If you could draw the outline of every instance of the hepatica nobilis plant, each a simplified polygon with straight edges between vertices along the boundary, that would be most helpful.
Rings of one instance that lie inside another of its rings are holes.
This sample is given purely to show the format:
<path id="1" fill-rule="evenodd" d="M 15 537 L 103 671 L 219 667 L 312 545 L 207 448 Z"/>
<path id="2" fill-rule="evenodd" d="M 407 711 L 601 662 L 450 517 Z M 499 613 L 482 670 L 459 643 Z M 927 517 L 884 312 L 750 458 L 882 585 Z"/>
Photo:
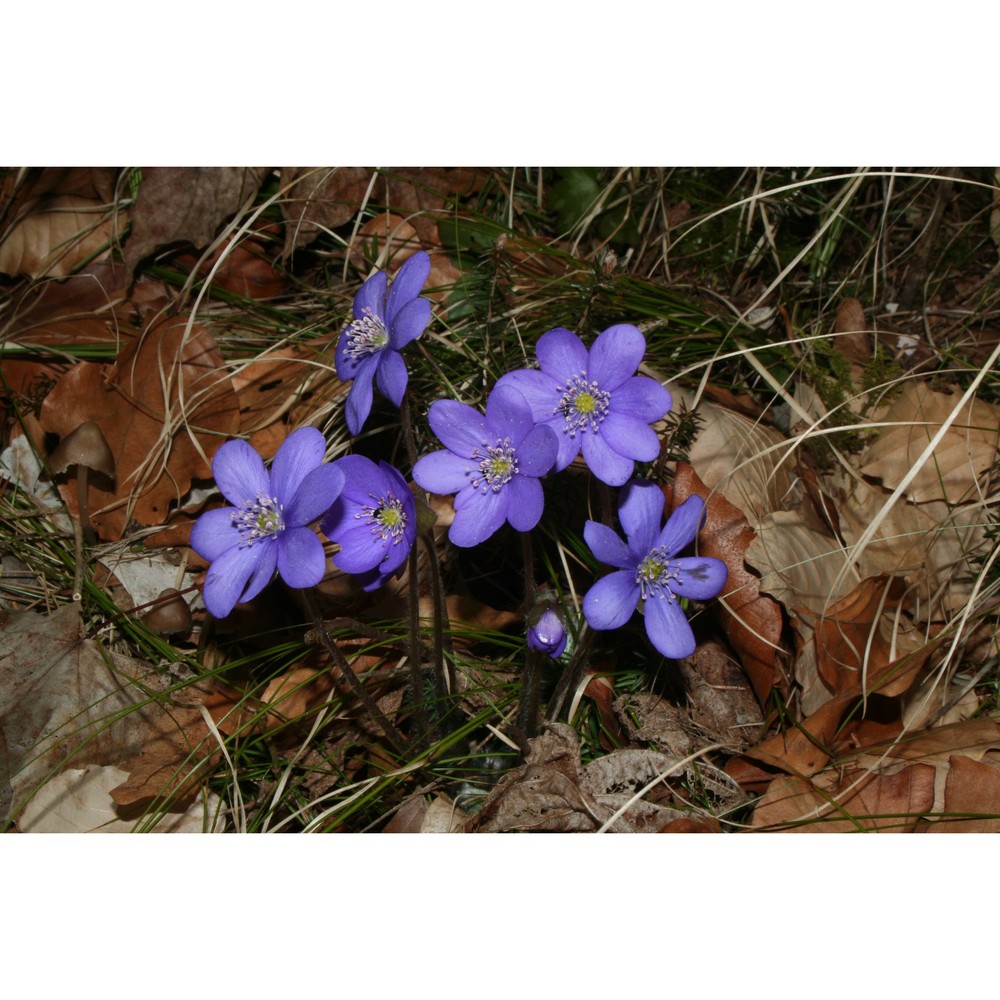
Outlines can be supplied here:
<path id="1" fill-rule="evenodd" d="M 720 560 L 688 553 L 704 517 L 704 502 L 692 496 L 664 520 L 664 494 L 656 483 L 636 477 L 636 463 L 657 460 L 661 443 L 652 425 L 671 409 L 671 394 L 655 379 L 637 374 L 647 347 L 638 327 L 618 323 L 600 333 L 589 348 L 575 332 L 559 327 L 540 336 L 536 349 L 538 367 L 512 370 L 500 377 L 481 410 L 456 399 L 435 399 L 425 414 L 430 429 L 443 447 L 421 454 L 402 350 L 423 333 L 431 318 L 431 303 L 420 295 L 430 271 L 430 258 L 421 250 L 403 264 L 391 282 L 383 270 L 370 275 L 354 297 L 353 316 L 338 340 L 334 364 L 340 378 L 351 383 L 342 415 L 352 436 L 359 435 L 372 410 L 374 386 L 401 411 L 401 425 L 415 488 L 395 465 L 353 453 L 325 462 L 326 438 L 315 428 L 296 429 L 281 446 L 268 472 L 258 454 L 244 441 L 227 441 L 216 453 L 212 471 L 229 506 L 203 513 L 192 530 L 191 544 L 210 564 L 203 589 L 206 606 L 219 619 L 260 593 L 277 572 L 287 585 L 305 590 L 317 586 L 331 564 L 354 577 L 362 590 L 372 593 L 408 569 L 413 717 L 424 725 L 421 672 L 425 646 L 419 632 L 419 574 L 430 572 L 434 611 L 435 703 L 445 703 L 455 689 L 453 673 L 444 681 L 444 610 L 434 537 L 417 523 L 421 489 L 454 498 L 449 542 L 465 549 L 479 545 L 508 525 L 520 534 L 524 553 L 525 681 L 517 723 L 529 736 L 536 732 L 539 664 L 567 658 L 565 679 L 582 670 L 587 648 L 577 614 L 535 586 L 531 534 L 543 517 L 547 490 L 558 489 L 558 476 L 581 455 L 595 480 L 607 524 L 588 519 L 582 533 L 594 556 L 614 570 L 589 587 L 581 608 L 586 627 L 600 632 L 623 627 L 640 608 L 651 644 L 665 657 L 678 658 L 694 652 L 695 640 L 683 607 L 684 600 L 706 601 L 722 592 L 728 573 Z M 620 487 L 618 513 L 625 540 L 610 527 L 612 490 Z M 419 571 L 415 545 L 422 533 L 430 565 Z M 326 631 L 323 642 L 342 670 L 349 669 Z M 394 747 L 402 746 L 399 730 L 378 716 Z M 318 630 L 325 628 L 314 603 L 309 605 Z M 525 710 L 527 690 L 535 700 Z"/>

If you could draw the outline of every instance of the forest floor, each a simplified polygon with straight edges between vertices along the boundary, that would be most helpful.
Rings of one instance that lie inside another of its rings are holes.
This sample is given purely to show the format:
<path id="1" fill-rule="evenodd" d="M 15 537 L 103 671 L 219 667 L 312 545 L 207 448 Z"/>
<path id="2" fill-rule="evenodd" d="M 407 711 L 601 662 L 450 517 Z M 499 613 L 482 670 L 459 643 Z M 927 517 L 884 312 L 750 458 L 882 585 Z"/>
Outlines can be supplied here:
<path id="1" fill-rule="evenodd" d="M 695 832 L 1000 831 L 1000 567 L 996 566 L 998 445 L 1000 441 L 1000 182 L 990 169 L 661 169 L 63 168 L 0 170 L 0 820 L 7 831 L 486 832 L 524 831 Z M 549 330 L 570 329 L 590 349 L 602 331 L 625 324 L 642 334 L 641 376 L 670 390 L 671 411 L 651 423 L 660 451 L 635 460 L 631 478 L 658 486 L 666 517 L 697 496 L 706 515 L 684 557 L 725 563 L 725 585 L 715 597 L 680 601 L 695 636 L 691 655 L 665 656 L 641 607 L 612 629 L 595 626 L 585 596 L 608 571 L 587 540 L 588 523 L 630 534 L 624 482 L 604 483 L 583 454 L 539 479 L 545 508 L 532 526 L 514 508 L 486 538 L 462 545 L 453 496 L 427 493 L 412 478 L 417 459 L 442 448 L 427 413 L 441 399 L 482 410 L 504 374 L 537 367 L 536 344 Z M 244 439 L 268 464 L 295 430 L 319 430 L 328 463 L 350 455 L 393 465 L 425 514 L 411 556 L 376 586 L 337 567 L 350 547 L 321 534 L 326 566 L 315 588 L 276 579 L 227 614 L 210 615 L 202 599 L 209 562 L 189 544 L 196 520 L 224 504 L 211 463 L 225 441 Z M 336 354 L 363 282 L 379 270 L 391 280 L 419 253 L 428 254 L 429 323 L 401 352 L 409 381 L 400 407 L 378 380 L 365 427 L 350 434 L 344 411 L 354 383 L 337 378 Z M 525 637 L 551 609 L 567 641 L 551 656 L 529 649 Z M 111 458 L 85 459 L 73 449 L 76 429 L 96 426 Z"/>

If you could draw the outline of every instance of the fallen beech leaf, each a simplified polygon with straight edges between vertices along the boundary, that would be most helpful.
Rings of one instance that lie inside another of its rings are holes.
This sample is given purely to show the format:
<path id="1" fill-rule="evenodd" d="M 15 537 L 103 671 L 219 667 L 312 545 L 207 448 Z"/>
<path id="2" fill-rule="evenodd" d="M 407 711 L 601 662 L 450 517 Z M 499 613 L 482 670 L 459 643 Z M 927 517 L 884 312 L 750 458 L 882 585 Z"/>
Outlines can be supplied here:
<path id="1" fill-rule="evenodd" d="M 695 750 L 697 731 L 692 725 L 686 713 L 657 695 L 642 692 L 621 696 L 614 704 L 614 709 L 627 728 L 631 739 L 654 745 L 659 750 L 664 751 L 678 758 L 689 755 Z"/>
<path id="2" fill-rule="evenodd" d="M 885 748 L 882 754 L 875 756 L 875 748 L 870 748 L 867 755 L 858 756 L 859 763 L 874 765 L 884 755 L 900 760 L 917 760 L 929 762 L 944 762 L 957 753 L 979 761 L 988 751 L 1000 749 L 1000 723 L 991 718 L 982 718 L 947 726 L 937 727 L 920 733 L 907 735 Z"/>
<path id="3" fill-rule="evenodd" d="M 952 755 L 949 759 L 949 764 L 944 793 L 943 816 L 935 818 L 924 827 L 928 832 L 943 833 L 1000 833 L 1000 771 L 986 762 L 977 761 L 963 755 Z M 963 818 L 961 814 L 974 814 Z"/>
<path id="4" fill-rule="evenodd" d="M 602 747 L 608 751 L 623 746 L 626 742 L 625 736 L 617 717 L 612 707 L 615 698 L 613 678 L 592 668 L 587 671 L 590 677 L 583 694 L 592 700 L 597 711 L 601 726 L 599 737 Z"/>
<path id="5" fill-rule="evenodd" d="M 583 795 L 579 787 L 579 745 L 575 731 L 563 724 L 551 724 L 543 735 L 529 741 L 531 748 L 524 765 L 503 776 L 488 796 L 480 812 L 473 815 L 466 825 L 466 832 L 546 831 L 551 832 L 587 832 L 596 830 L 611 812 L 602 809 Z"/>
<path id="6" fill-rule="evenodd" d="M 18 830 L 23 833 L 130 833 L 137 829 L 160 833 L 185 833 L 224 832 L 223 802 L 214 792 L 193 801 L 185 812 L 165 812 L 157 818 L 121 819 L 110 794 L 111 789 L 129 777 L 128 773 L 116 767 L 92 765 L 82 770 L 67 769 L 45 784 L 26 806 L 18 822 Z"/>
<path id="7" fill-rule="evenodd" d="M 696 413 L 701 420 L 696 437 L 688 452 L 689 464 L 698 470 L 698 477 L 710 489 L 720 491 L 743 512 L 751 515 L 755 522 L 768 512 L 783 509 L 796 502 L 799 491 L 795 489 L 794 468 L 789 461 L 781 462 L 788 452 L 780 446 L 788 440 L 774 428 L 703 399 L 698 405 Z M 685 402 L 685 394 L 678 390 L 675 409 Z"/>
<path id="8" fill-rule="evenodd" d="M 47 616 L 30 612 L 0 611 L 0 823 L 19 809 L 37 786 L 71 760 L 76 764 L 116 764 L 138 753 L 161 710 L 148 702 L 148 687 L 156 684 L 149 665 L 106 649 L 102 643 L 83 637 L 79 604 L 67 604 Z"/>
<path id="9" fill-rule="evenodd" d="M 193 254 L 181 254 L 174 259 L 177 265 L 188 270 L 195 269 L 198 276 L 207 279 L 210 274 L 213 286 L 250 299 L 263 300 L 279 297 L 288 291 L 291 286 L 290 279 L 273 265 L 260 239 L 246 238 L 233 247 L 223 244 L 203 261 Z M 220 266 L 211 272 L 224 252 L 225 257 Z"/>
<path id="10" fill-rule="evenodd" d="M 220 224 L 234 215 L 255 196 L 265 176 L 265 171 L 258 168 L 189 168 L 167 167 L 163 168 L 143 168 L 141 181 L 132 213 L 132 231 L 125 246 L 125 263 L 130 275 L 141 260 L 161 247 L 176 243 L 189 243 L 199 250 L 213 240 Z"/>
<path id="11" fill-rule="evenodd" d="M 693 655 L 677 662 L 687 689 L 691 718 L 696 725 L 711 735 L 714 742 L 720 742 L 735 749 L 742 749 L 757 743 L 763 731 L 764 719 L 747 676 L 731 654 L 721 643 L 711 641 L 701 644 Z"/>
<path id="12" fill-rule="evenodd" d="M 832 345 L 850 361 L 864 366 L 870 362 L 872 350 L 871 337 L 862 304 L 857 298 L 846 298 L 840 302 L 836 313 Z"/>
<path id="13" fill-rule="evenodd" d="M 935 769 L 927 764 L 913 764 L 894 774 L 878 774 L 858 769 L 829 771 L 808 781 L 801 778 L 776 777 L 756 807 L 750 824 L 754 829 L 781 832 L 793 829 L 797 832 L 849 832 L 866 831 L 913 832 L 922 816 L 933 808 Z"/>
<path id="14" fill-rule="evenodd" d="M 381 268 L 395 273 L 409 257 L 422 248 L 430 254 L 431 266 L 425 288 L 434 290 L 425 293 L 425 297 L 440 302 L 446 301 L 451 288 L 462 275 L 461 271 L 453 265 L 447 255 L 436 251 L 440 244 L 437 234 L 436 226 L 429 242 L 421 242 L 417 229 L 406 218 L 387 212 L 367 222 L 359 232 L 361 242 L 358 250 L 351 254 L 352 261 L 362 272 L 367 269 L 366 254 L 359 248 L 366 245 L 370 254 L 378 246 Z"/>
<path id="15" fill-rule="evenodd" d="M 127 220 L 124 212 L 114 212 L 103 200 L 76 195 L 57 195 L 40 201 L 10 230 L 0 243 L 0 273 L 12 275 L 24 274 L 34 278 L 45 276 L 56 277 L 68 275 L 78 266 L 99 252 L 110 254 L 110 245 L 120 234 Z"/>
<path id="16" fill-rule="evenodd" d="M 730 645 L 739 655 L 761 705 L 766 704 L 776 680 L 783 690 L 789 685 L 783 674 L 781 662 L 785 654 L 782 644 L 783 617 L 779 603 L 760 592 L 760 581 L 744 566 L 744 553 L 755 535 L 744 515 L 720 493 L 710 491 L 688 464 L 678 463 L 673 489 L 672 510 L 694 493 L 706 500 L 706 521 L 698 536 L 698 550 L 700 554 L 721 559 L 728 567 L 729 574 L 725 591 L 715 603 L 716 612 Z"/>
<path id="17" fill-rule="evenodd" d="M 788 608 L 805 608 L 820 615 L 833 600 L 847 592 L 859 582 L 860 576 L 854 567 L 845 561 L 845 550 L 837 541 L 810 528 L 799 511 L 778 511 L 766 514 L 757 525 L 755 536 L 746 548 L 745 562 L 760 573 L 760 591 L 780 601 Z M 833 584 L 839 581 L 838 590 L 832 591 Z"/>
<path id="18" fill-rule="evenodd" d="M 455 805 L 453 801 L 446 795 L 438 793 L 429 805 L 420 828 L 420 833 L 457 833 L 464 832 L 464 824 L 468 817 L 467 813 Z"/>
<path id="19" fill-rule="evenodd" d="M 895 577 L 875 577 L 863 581 L 846 596 L 831 606 L 814 624 L 817 670 L 830 691 L 837 695 L 854 695 L 874 692 L 889 696 L 902 693 L 912 684 L 932 649 L 919 632 L 915 634 L 904 617 L 897 620 L 893 614 L 905 591 L 904 581 Z"/>
<path id="20" fill-rule="evenodd" d="M 101 429 L 116 459 L 116 472 L 112 491 L 100 488 L 108 483 L 91 481 L 87 490 L 92 522 L 102 539 L 120 539 L 131 520 L 143 525 L 160 525 L 166 521 L 172 503 L 179 502 L 195 478 L 211 478 L 210 457 L 226 437 L 237 434 L 240 426 L 237 401 L 213 338 L 206 328 L 195 322 L 187 336 L 184 318 L 164 320 L 126 346 L 113 369 L 83 362 L 72 367 L 45 398 L 39 417 L 43 430 L 64 437 L 85 421 L 93 420 Z M 62 483 L 60 492 L 72 512 L 78 514 L 75 484 Z"/>
<path id="21" fill-rule="evenodd" d="M 838 505 L 840 533 L 850 548 L 849 554 L 864 577 L 882 574 L 905 576 L 911 584 L 904 605 L 918 621 L 943 621 L 965 606 L 972 592 L 978 569 L 977 563 L 989 554 L 992 543 L 987 535 L 984 514 L 978 502 L 952 508 L 941 499 L 916 504 L 900 500 L 886 511 L 885 506 L 889 491 L 881 487 L 852 479 Z M 876 535 L 859 551 L 855 547 L 862 535 L 877 518 L 880 522 Z"/>
<path id="22" fill-rule="evenodd" d="M 333 686 L 333 680 L 329 669 L 319 670 L 301 667 L 286 672 L 268 684 L 260 699 L 269 708 L 263 724 L 268 733 L 285 725 L 287 721 L 301 718 L 326 701 Z"/>
<path id="23" fill-rule="evenodd" d="M 286 258 L 298 248 L 307 245 L 325 229 L 335 229 L 349 221 L 366 202 L 374 172 L 370 168 L 354 167 L 326 168 L 291 167 L 280 169 L 281 189 L 284 196 L 281 202 L 282 212 L 286 224 L 285 243 L 282 257 Z"/>
<path id="24" fill-rule="evenodd" d="M 743 757 L 732 758 L 726 765 L 726 772 L 745 788 L 757 786 L 765 773 L 753 762 L 758 762 L 794 775 L 808 776 L 818 773 L 833 756 L 832 743 L 845 711 L 856 699 L 852 696 L 834 697 L 804 720 L 786 731 L 773 735 L 755 747 L 745 751 Z"/>
<path id="25" fill-rule="evenodd" d="M 684 817 L 672 821 L 658 832 L 663 833 L 722 833 L 721 827 L 718 820 L 714 817 Z"/>
<path id="26" fill-rule="evenodd" d="M 416 793 L 407 800 L 383 829 L 382 833 L 460 833 L 469 817 L 467 813 L 459 807 L 446 795 L 439 792 L 429 804 L 423 793 Z"/>
<path id="27" fill-rule="evenodd" d="M 916 502 L 943 499 L 953 504 L 976 498 L 979 478 L 996 463 L 1000 431 L 1000 410 L 981 399 L 973 399 L 962 409 L 928 460 L 921 467 L 905 491 L 908 498 Z M 879 479 L 888 488 L 895 489 L 916 464 L 920 455 L 953 412 L 960 399 L 959 394 L 950 395 L 932 390 L 924 380 L 910 380 L 905 383 L 898 397 L 885 409 L 872 415 L 873 421 L 888 421 L 899 425 L 884 428 L 874 443 L 867 448 L 862 457 L 861 473 Z"/>
<path id="28" fill-rule="evenodd" d="M 307 391 L 314 392 L 320 384 L 332 382 L 341 385 L 330 363 L 334 345 L 324 340 L 306 345 L 294 345 L 272 351 L 247 360 L 232 373 L 231 384 L 239 399 L 241 434 L 253 434 L 269 428 L 293 407 L 298 397 Z M 289 432 L 283 423 L 277 446 Z M 261 452 L 264 457 L 273 457 L 274 451 Z M 258 438 L 253 444 L 260 451 Z"/>
<path id="29" fill-rule="evenodd" d="M 200 708 L 193 705 L 175 705 L 161 721 L 158 730 L 147 738 L 138 757 L 132 763 L 128 779 L 110 790 L 111 797 L 119 806 L 145 806 L 159 799 L 169 801 L 174 809 L 184 807 L 194 799 L 211 769 L 222 755 L 216 737 L 209 729 Z M 240 706 L 242 701 L 237 692 L 221 685 L 210 695 L 192 694 L 192 700 L 203 704 L 222 734 L 230 735 L 245 724 Z"/>

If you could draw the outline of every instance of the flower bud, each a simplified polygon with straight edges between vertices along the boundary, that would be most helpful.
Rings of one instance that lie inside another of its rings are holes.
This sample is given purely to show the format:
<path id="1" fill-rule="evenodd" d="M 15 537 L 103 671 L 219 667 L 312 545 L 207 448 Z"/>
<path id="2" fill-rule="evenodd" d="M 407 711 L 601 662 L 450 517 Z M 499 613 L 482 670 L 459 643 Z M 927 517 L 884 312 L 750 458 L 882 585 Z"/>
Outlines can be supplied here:
<path id="1" fill-rule="evenodd" d="M 545 654 L 554 659 L 558 658 L 566 648 L 567 636 L 564 624 L 559 614 L 553 608 L 547 608 L 527 631 L 527 642 L 529 647 L 534 650 Z"/>

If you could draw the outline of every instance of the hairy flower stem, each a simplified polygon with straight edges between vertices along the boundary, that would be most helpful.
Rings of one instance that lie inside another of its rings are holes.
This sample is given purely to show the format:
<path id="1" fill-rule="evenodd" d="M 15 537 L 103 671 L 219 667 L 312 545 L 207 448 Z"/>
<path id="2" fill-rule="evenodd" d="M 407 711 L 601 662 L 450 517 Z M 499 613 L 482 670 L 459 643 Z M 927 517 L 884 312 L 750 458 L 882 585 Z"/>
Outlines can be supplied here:
<path id="1" fill-rule="evenodd" d="M 421 539 L 427 550 L 431 581 L 432 601 L 434 611 L 433 628 L 433 642 L 435 675 L 439 696 L 443 700 L 457 691 L 457 684 L 451 646 L 449 642 L 447 651 L 449 655 L 445 657 L 445 621 L 446 611 L 440 571 L 437 561 L 437 549 L 432 530 L 428 530 L 421 535 Z"/>
<path id="2" fill-rule="evenodd" d="M 408 590 L 409 660 L 410 678 L 416 723 L 418 747 L 424 750 L 429 736 L 427 713 L 424 696 L 419 613 L 419 583 L 417 547 L 413 546 L 408 556 Z"/>
<path id="3" fill-rule="evenodd" d="M 410 394 L 406 391 L 400 409 L 402 437 L 411 469 L 417 463 L 418 453 L 410 410 Z"/>
<path id="4" fill-rule="evenodd" d="M 434 611 L 433 626 L 433 640 L 436 693 L 441 705 L 446 704 L 448 695 L 456 690 L 456 679 L 452 656 L 447 658 L 447 675 L 445 671 L 444 631 L 445 611 L 443 590 L 437 558 L 437 551 L 432 529 L 427 529 L 420 536 L 427 550 L 432 599 Z M 418 453 L 409 405 L 409 392 L 404 397 L 401 409 L 401 429 L 411 468 L 417 463 Z M 418 606 L 419 578 L 416 569 L 417 562 L 414 556 L 410 572 L 411 604 Z"/>
<path id="5" fill-rule="evenodd" d="M 556 719 L 566 706 L 568 695 L 575 690 L 579 682 L 587 662 L 594 632 L 583 623 L 578 639 L 577 644 L 572 656 L 549 701 L 546 710 L 546 717 L 550 719 Z"/>
<path id="6" fill-rule="evenodd" d="M 315 633 L 346 681 L 371 717 L 377 724 L 394 750 L 403 757 L 405 753 L 406 740 L 396 727 L 377 706 L 330 635 L 319 611 L 314 595 L 307 589 L 303 589 L 301 593 L 313 622 Z"/>
<path id="7" fill-rule="evenodd" d="M 604 525 L 613 528 L 613 511 L 610 487 L 605 483 L 599 480 L 596 482 L 601 510 L 601 520 Z"/>
<path id="8" fill-rule="evenodd" d="M 530 739 L 538 735 L 539 721 L 538 714 L 541 671 L 540 655 L 526 643 L 525 648 L 525 659 L 519 706 L 515 725 Z M 525 595 L 524 600 L 525 615 L 529 614 L 534 604 L 535 592 L 532 537 L 530 532 L 521 532 Z"/>

